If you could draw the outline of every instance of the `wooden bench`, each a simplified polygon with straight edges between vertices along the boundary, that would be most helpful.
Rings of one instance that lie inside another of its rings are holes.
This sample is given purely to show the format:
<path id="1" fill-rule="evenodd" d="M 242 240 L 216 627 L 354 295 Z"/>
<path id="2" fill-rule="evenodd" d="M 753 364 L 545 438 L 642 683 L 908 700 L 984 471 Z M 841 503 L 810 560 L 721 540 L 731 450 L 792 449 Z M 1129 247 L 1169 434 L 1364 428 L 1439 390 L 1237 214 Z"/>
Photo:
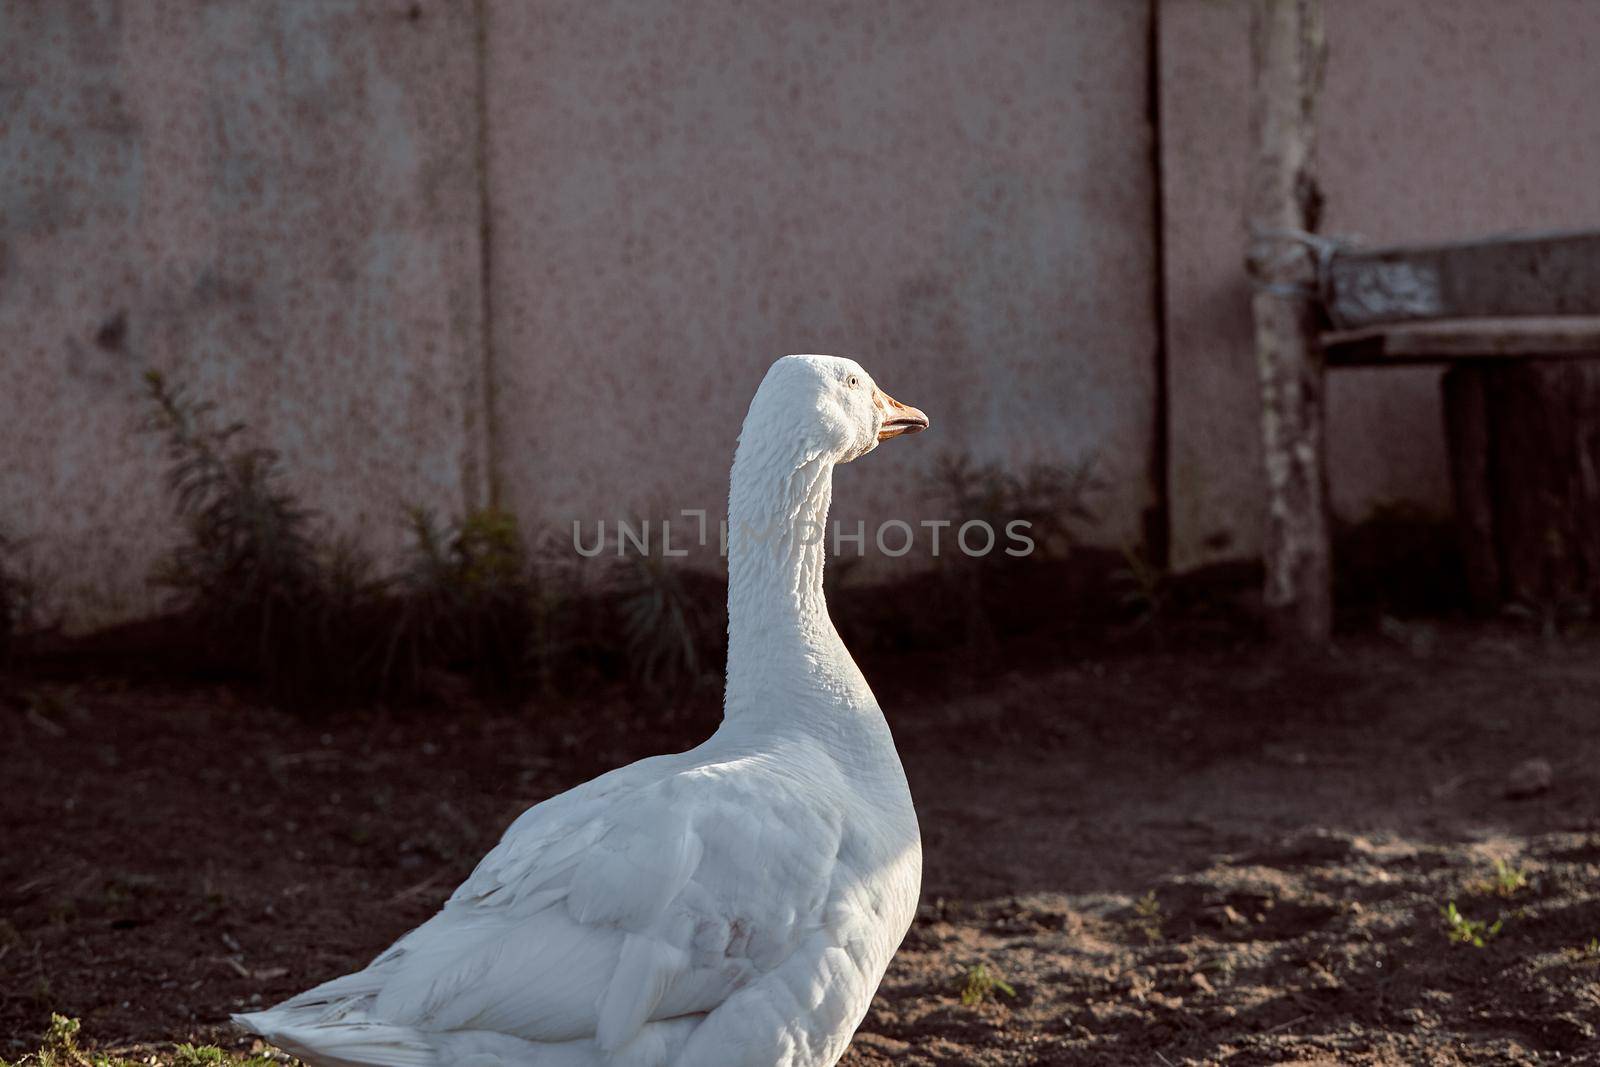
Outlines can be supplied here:
<path id="1" fill-rule="evenodd" d="M 1321 337 L 1327 367 L 1444 364 L 1443 400 L 1457 518 L 1472 601 L 1483 612 L 1518 603 L 1548 612 L 1570 610 L 1588 614 L 1600 605 L 1600 361 L 1600 253 L 1600 232 L 1505 237 L 1434 245 L 1372 249 L 1334 248 L 1318 265 L 1321 311 L 1334 329 Z"/>

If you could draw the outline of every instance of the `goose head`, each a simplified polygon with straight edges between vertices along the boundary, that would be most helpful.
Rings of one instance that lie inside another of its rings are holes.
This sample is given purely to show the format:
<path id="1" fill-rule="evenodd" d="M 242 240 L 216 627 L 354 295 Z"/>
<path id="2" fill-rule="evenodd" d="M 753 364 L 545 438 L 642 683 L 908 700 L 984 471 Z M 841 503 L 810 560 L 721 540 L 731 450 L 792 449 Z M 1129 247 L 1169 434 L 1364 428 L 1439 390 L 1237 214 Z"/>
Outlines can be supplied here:
<path id="1" fill-rule="evenodd" d="M 919 432 L 929 427 L 928 417 L 920 410 L 895 400 L 876 385 L 870 375 L 854 359 L 825 355 L 790 355 L 777 360 L 767 373 L 752 402 L 742 436 L 784 437 L 810 454 L 839 463 L 848 462 L 873 450 L 882 441 Z"/>

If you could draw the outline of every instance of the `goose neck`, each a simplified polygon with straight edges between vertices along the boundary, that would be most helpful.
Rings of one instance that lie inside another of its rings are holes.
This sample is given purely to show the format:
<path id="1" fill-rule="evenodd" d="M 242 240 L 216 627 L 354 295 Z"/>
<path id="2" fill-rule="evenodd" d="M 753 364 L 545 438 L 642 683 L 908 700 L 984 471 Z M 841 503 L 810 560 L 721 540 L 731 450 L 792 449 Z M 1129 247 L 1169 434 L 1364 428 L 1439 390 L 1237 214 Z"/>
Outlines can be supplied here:
<path id="1" fill-rule="evenodd" d="M 797 693 L 813 692 L 832 675 L 859 677 L 830 620 L 823 592 L 826 523 L 831 496 L 833 461 L 817 454 L 777 455 L 741 441 L 731 477 L 728 534 L 728 602 L 729 631 L 727 713 L 771 700 L 778 690 L 792 689 Z"/>

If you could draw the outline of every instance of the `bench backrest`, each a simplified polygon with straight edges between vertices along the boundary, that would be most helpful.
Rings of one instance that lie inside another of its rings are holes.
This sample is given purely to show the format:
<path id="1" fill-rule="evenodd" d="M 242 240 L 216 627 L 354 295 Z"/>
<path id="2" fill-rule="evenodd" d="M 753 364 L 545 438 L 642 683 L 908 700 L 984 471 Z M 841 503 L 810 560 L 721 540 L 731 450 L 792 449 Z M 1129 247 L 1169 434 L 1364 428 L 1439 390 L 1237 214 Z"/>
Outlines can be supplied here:
<path id="1" fill-rule="evenodd" d="M 1327 258 L 1320 282 L 1325 312 L 1335 330 L 1354 330 L 1383 325 L 1442 319 L 1583 316 L 1600 316 L 1600 232 L 1587 231 L 1532 235 L 1517 235 L 1442 244 L 1367 249 L 1338 248 Z"/>

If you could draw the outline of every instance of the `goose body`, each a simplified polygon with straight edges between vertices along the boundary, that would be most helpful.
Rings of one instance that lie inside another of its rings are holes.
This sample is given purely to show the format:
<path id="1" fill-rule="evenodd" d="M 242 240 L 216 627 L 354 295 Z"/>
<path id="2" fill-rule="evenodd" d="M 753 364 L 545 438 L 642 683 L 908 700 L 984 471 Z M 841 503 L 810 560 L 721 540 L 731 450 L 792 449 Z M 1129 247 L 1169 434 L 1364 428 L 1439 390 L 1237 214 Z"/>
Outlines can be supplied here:
<path id="1" fill-rule="evenodd" d="M 757 391 L 742 431 L 731 478 L 729 520 L 729 659 L 723 723 L 710 739 L 688 752 L 645 759 L 592 780 L 526 811 L 434 917 L 398 940 L 363 970 L 324 983 L 273 1008 L 235 1020 L 312 1064 L 330 1067 L 829 1067 L 842 1056 L 915 912 L 922 849 L 909 790 L 883 713 L 828 617 L 822 593 L 823 537 L 834 466 L 872 450 L 880 440 L 925 428 L 926 417 L 884 396 L 855 362 L 828 356 L 789 356 L 774 363 Z"/>

